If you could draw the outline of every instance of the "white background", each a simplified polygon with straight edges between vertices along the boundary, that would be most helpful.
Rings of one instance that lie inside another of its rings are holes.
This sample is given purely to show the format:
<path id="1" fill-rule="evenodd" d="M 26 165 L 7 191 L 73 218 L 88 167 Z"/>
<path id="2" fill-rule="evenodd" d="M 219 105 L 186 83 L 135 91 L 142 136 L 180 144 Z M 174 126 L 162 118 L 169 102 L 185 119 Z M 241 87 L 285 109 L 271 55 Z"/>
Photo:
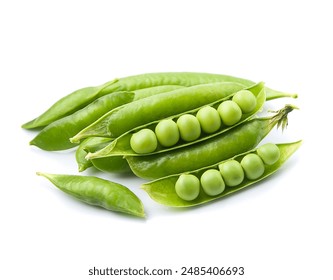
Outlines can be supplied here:
<path id="1" fill-rule="evenodd" d="M 221 277 L 224 279 L 333 279 L 332 264 L 332 156 L 331 125 L 332 91 L 332 10 L 329 1 L 194 1 L 128 1 L 0 1 L 0 19 L 1 41 L 0 45 L 1 121 L 1 184 L 0 279 L 106 279 L 112 276 L 98 277 L 88 276 L 88 270 L 93 267 L 134 268 L 172 268 L 178 275 L 153 279 L 190 279 L 179 274 L 181 266 L 244 266 L 246 275 L 239 277 Z M 59 98 L 81 87 L 101 84 L 116 77 L 159 71 L 195 71 L 227 74 L 265 82 L 270 87 L 299 94 L 299 100 L 280 100 L 274 106 L 292 102 L 300 107 L 299 111 L 291 113 L 288 128 L 283 134 L 275 130 L 267 140 L 286 142 L 303 139 L 304 143 L 300 149 L 275 176 L 246 191 L 214 203 L 186 211 L 176 211 L 156 204 L 139 187 L 145 180 L 98 173 L 85 172 L 122 183 L 131 188 L 144 202 L 147 214 L 146 220 L 136 219 L 88 206 L 65 195 L 44 179 L 35 175 L 35 171 L 78 174 L 73 151 L 47 153 L 27 144 L 36 133 L 21 129 L 20 125 L 38 115 Z M 143 279 L 139 277 L 114 277 L 114 279 Z M 217 275 L 203 279 L 220 279 Z"/>

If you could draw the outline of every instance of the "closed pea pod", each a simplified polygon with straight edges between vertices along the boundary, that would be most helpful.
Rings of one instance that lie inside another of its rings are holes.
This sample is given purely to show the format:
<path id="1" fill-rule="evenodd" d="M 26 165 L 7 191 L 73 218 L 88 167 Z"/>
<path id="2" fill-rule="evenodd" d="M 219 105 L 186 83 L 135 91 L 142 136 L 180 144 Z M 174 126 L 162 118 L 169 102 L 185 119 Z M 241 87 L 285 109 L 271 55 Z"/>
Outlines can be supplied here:
<path id="1" fill-rule="evenodd" d="M 174 174 L 143 184 L 142 187 L 149 195 L 152 199 L 161 204 L 174 207 L 190 207 L 210 202 L 227 196 L 249 187 L 259 181 L 263 180 L 279 170 L 279 169 L 287 160 L 301 145 L 301 141 L 296 141 L 298 142 L 279 144 L 275 145 L 280 149 L 280 156 L 277 162 L 272 165 L 266 165 L 264 173 L 258 178 L 254 180 L 249 180 L 245 178 L 241 183 L 234 187 L 226 188 L 221 194 L 214 196 L 207 195 L 204 191 L 200 192 L 196 199 L 189 201 L 183 200 L 175 191 L 175 184 L 181 174 Z M 201 176 L 206 170 L 213 169 L 217 169 L 219 165 L 213 165 L 211 166 L 207 166 L 201 169 L 191 171 L 187 174 L 195 176 Z M 255 152 L 255 150 L 250 151 L 231 158 L 240 161 L 246 154 Z M 223 162 L 218 163 L 223 165 Z"/>
<path id="2" fill-rule="evenodd" d="M 170 72 L 168 73 L 150 73 L 127 77 L 113 80 L 102 85 L 94 87 L 88 87 L 77 90 L 72 93 L 67 95 L 56 102 L 48 109 L 38 117 L 33 120 L 22 125 L 23 128 L 30 129 L 46 126 L 52 122 L 71 114 L 84 107 L 98 98 L 107 94 L 119 91 L 131 91 L 162 86 L 186 86 L 186 87 L 195 85 L 219 82 L 233 82 L 241 84 L 245 87 L 252 86 L 254 82 L 242 78 L 225 75 L 205 73 L 177 72 Z M 283 97 L 296 97 L 298 95 L 281 92 L 266 87 L 268 100 Z"/>
<path id="3" fill-rule="evenodd" d="M 137 157 L 138 156 L 125 156 L 134 174 L 140 177 L 148 179 L 154 179 L 170 175 L 197 169 L 206 166 L 211 165 L 240 153 L 253 149 L 271 130 L 274 126 L 285 122 L 287 117 L 288 113 L 292 111 L 295 107 L 288 105 L 279 111 L 274 115 L 270 117 L 258 118 L 252 119 L 237 126 L 231 129 L 226 133 L 217 136 L 181 149 L 172 150 L 167 153 L 150 155 Z"/>
<path id="4" fill-rule="evenodd" d="M 37 174 L 46 178 L 54 184 L 58 188 L 64 192 L 86 203 L 104 208 L 108 210 L 125 213 L 141 217 L 145 216 L 142 203 L 136 195 L 126 187 L 116 183 L 92 176 L 63 175 L 61 174 L 51 174 L 38 172 Z"/>
<path id="5" fill-rule="evenodd" d="M 38 147 L 42 149 L 51 151 L 68 149 L 78 145 L 76 143 L 72 143 L 69 139 L 80 131 L 110 110 L 134 100 L 134 92 L 117 92 L 101 97 L 86 107 L 78 111 L 73 114 L 53 122 L 44 128 L 39 133 L 34 139 L 30 141 L 30 144 Z"/>
<path id="6" fill-rule="evenodd" d="M 219 125 L 221 122 L 220 117 L 215 108 L 216 108 L 224 101 L 232 97 L 228 96 L 228 97 L 220 99 L 207 105 L 170 117 L 170 119 L 158 120 L 138 127 L 118 137 L 110 144 L 103 149 L 94 153 L 89 153 L 88 158 L 98 158 L 112 156 L 137 156 L 142 154 L 135 153 L 129 143 L 133 133 L 142 129 L 148 128 L 157 132 L 156 129 L 160 123 L 177 121 L 183 114 L 192 114 L 193 116 L 198 116 L 199 112 L 208 107 L 215 111 L 211 119 L 201 118 L 207 125 Z M 218 130 L 212 133 L 201 133 L 200 137 L 193 141 L 183 141 L 182 139 L 174 142 L 174 146 L 167 146 L 160 143 L 154 151 L 149 154 L 154 154 L 168 152 L 175 149 L 183 148 L 190 145 L 210 139 L 230 130 L 232 126 L 229 127 L 221 126 Z M 249 89 L 257 97 L 257 107 L 250 113 L 242 115 L 241 119 L 237 125 L 241 124 L 252 117 L 257 112 L 261 109 L 265 101 L 265 92 L 263 83 L 259 83 Z M 172 133 L 168 132 L 168 138 L 178 137 L 179 132 L 177 128 L 175 128 Z M 210 117 L 212 114 L 206 114 L 205 117 Z M 220 121 L 215 121 L 217 116 Z M 198 126 L 196 130 L 200 130 Z M 200 125 L 202 127 L 206 127 L 205 126 Z M 200 122 L 199 117 L 198 120 Z"/>

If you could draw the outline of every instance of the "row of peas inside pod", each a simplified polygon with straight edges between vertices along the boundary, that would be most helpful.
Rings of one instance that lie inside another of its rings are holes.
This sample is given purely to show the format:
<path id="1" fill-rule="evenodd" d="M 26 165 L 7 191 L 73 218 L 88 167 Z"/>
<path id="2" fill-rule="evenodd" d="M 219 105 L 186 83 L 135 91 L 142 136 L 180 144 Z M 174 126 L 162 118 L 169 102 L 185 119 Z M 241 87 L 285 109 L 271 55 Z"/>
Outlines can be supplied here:
<path id="1" fill-rule="evenodd" d="M 232 126 L 238 123 L 241 119 L 243 114 L 251 113 L 256 108 L 257 100 L 253 93 L 249 90 L 240 90 L 229 100 L 222 101 L 219 105 L 211 106 L 205 106 L 199 109 L 196 114 L 184 114 L 177 118 L 177 120 L 167 119 L 160 121 L 155 128 L 155 133 L 153 130 L 146 128 L 140 130 L 132 135 L 130 142 L 131 148 L 137 153 L 142 154 L 154 152 L 157 148 L 158 143 L 165 147 L 170 147 L 176 145 L 180 139 L 187 142 L 195 141 L 199 138 L 202 132 L 206 134 L 216 133 L 222 126 Z"/>
<path id="2" fill-rule="evenodd" d="M 200 179 L 194 175 L 190 174 L 181 174 L 175 185 L 175 190 L 178 196 L 183 199 L 188 201 L 193 200 L 199 196 L 200 186 L 207 195 L 214 196 L 221 194 L 225 189 L 225 187 L 234 187 L 242 183 L 245 178 L 249 180 L 255 180 L 261 177 L 264 173 L 265 169 L 265 165 L 272 165 L 277 162 L 280 156 L 280 150 L 275 144 L 269 143 L 260 147 L 254 152 L 248 153 L 239 161 L 232 159 L 219 164 L 218 169 L 207 169 L 200 177 Z"/>

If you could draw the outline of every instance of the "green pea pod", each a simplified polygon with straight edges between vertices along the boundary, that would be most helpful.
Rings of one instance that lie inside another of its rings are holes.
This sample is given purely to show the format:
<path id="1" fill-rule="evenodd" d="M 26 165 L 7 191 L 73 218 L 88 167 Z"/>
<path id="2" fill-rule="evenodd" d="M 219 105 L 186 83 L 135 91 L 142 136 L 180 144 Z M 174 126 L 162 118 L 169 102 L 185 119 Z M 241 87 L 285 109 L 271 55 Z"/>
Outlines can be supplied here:
<path id="1" fill-rule="evenodd" d="M 236 186 L 232 187 L 227 187 L 221 194 L 214 196 L 209 196 L 202 190 L 200 190 L 199 196 L 195 199 L 191 201 L 185 201 L 178 196 L 175 190 L 175 184 L 181 174 L 172 175 L 167 177 L 161 178 L 154 181 L 143 184 L 142 187 L 149 195 L 152 199 L 161 204 L 173 207 L 188 207 L 206 203 L 216 200 L 244 189 L 262 180 L 276 172 L 285 162 L 301 145 L 301 141 L 290 143 L 280 144 L 276 144 L 280 151 L 280 157 L 278 161 L 272 165 L 266 165 L 264 173 L 258 178 L 254 180 L 245 179 L 243 182 Z M 218 165 L 213 165 L 188 173 L 200 177 L 207 169 L 218 169 Z M 236 160 L 240 162 L 241 160 L 246 154 L 252 153 L 256 150 L 254 150 L 232 157 Z"/>
<path id="2" fill-rule="evenodd" d="M 90 137 L 81 142 L 75 153 L 76 161 L 78 165 L 78 169 L 80 173 L 87 169 L 93 166 L 91 160 L 86 159 L 88 152 L 96 151 L 105 147 L 109 143 L 113 141 L 109 138 L 99 137 Z"/>
<path id="3" fill-rule="evenodd" d="M 142 203 L 134 193 L 124 186 L 116 183 L 92 176 L 63 175 L 61 174 L 52 174 L 37 172 L 37 174 L 46 178 L 54 184 L 58 188 L 64 192 L 86 203 L 104 208 L 108 210 L 125 213 L 141 217 L 145 217 L 144 209 Z"/>
<path id="4" fill-rule="evenodd" d="M 148 155 L 169 151 L 176 149 L 185 147 L 208 139 L 216 136 L 225 132 L 229 130 L 233 127 L 242 123 L 246 121 L 252 117 L 261 109 L 266 99 L 264 85 L 263 83 L 259 83 L 247 89 L 251 91 L 256 98 L 256 107 L 251 113 L 243 114 L 240 120 L 236 125 L 228 127 L 226 126 L 221 126 L 219 130 L 211 134 L 202 133 L 200 138 L 194 141 L 190 142 L 180 140 L 175 146 L 167 148 L 159 144 L 155 150 Z M 130 142 L 132 136 L 135 132 L 145 128 L 148 128 L 154 131 L 156 126 L 160 121 L 160 120 L 148 124 L 136 128 L 124 134 L 117 138 L 109 144 L 104 148 L 93 153 L 89 153 L 87 156 L 88 159 L 107 157 L 112 156 L 140 156 L 147 155 L 149 154 L 139 154 L 134 151 L 131 147 Z M 231 95 L 207 105 L 217 108 L 221 102 L 222 102 L 233 97 L 233 94 Z M 188 111 L 178 115 L 169 118 L 175 119 L 184 114 L 191 114 L 195 115 L 202 106 L 194 110 Z"/>
<path id="5" fill-rule="evenodd" d="M 190 110 L 215 101 L 228 96 L 244 88 L 241 84 L 226 82 L 222 83 L 205 84 L 186 88 L 183 88 L 138 100 L 115 109 L 106 114 L 89 126 L 70 139 L 74 144 L 85 138 L 93 136 L 109 137 L 113 138 L 118 137 L 124 133 L 137 127 L 151 122 Z"/>
<path id="6" fill-rule="evenodd" d="M 28 129 L 43 127 L 54 121 L 73 113 L 89 104 L 96 99 L 107 94 L 118 91 L 131 91 L 165 85 L 184 86 L 190 86 L 209 83 L 220 82 L 234 82 L 242 84 L 246 87 L 255 84 L 252 81 L 236 77 L 225 75 L 204 73 L 178 72 L 171 72 L 167 73 L 150 73 L 127 77 L 113 80 L 97 87 L 88 87 L 80 89 L 62 98 L 55 103 L 45 112 L 35 119 L 22 125 L 23 128 Z M 297 95 L 278 91 L 267 88 L 267 99 L 272 99 L 282 97 L 296 97 Z"/>
<path id="7" fill-rule="evenodd" d="M 105 172 L 116 173 L 129 173 L 131 171 L 127 162 L 122 156 L 109 158 L 100 158 L 91 160 L 86 158 L 88 152 L 94 152 L 103 148 L 113 140 L 109 138 L 99 137 L 91 137 L 84 140 L 79 146 L 76 152 L 76 159 L 78 166 L 79 172 L 82 172 L 90 167 L 94 167 L 101 171 Z"/>
<path id="8" fill-rule="evenodd" d="M 207 166 L 212 165 L 216 163 L 252 149 L 257 146 L 262 139 L 272 130 L 275 125 L 286 125 L 288 113 L 297 107 L 290 105 L 286 105 L 283 109 L 279 110 L 276 114 L 270 117 L 256 118 L 252 119 L 237 126 L 228 131 L 228 133 L 221 134 L 202 142 L 166 153 L 138 157 L 136 156 L 127 156 L 125 157 L 128 162 L 133 173 L 139 177 L 147 179 L 155 179 L 171 175 L 198 169 Z"/>
<path id="9" fill-rule="evenodd" d="M 103 88 L 104 88 L 117 83 L 117 79 L 104 84 L 100 86 L 94 87 L 88 87 L 77 90 L 66 96 L 62 98 L 55 103 L 47 110 L 37 118 L 22 125 L 22 128 L 28 129 L 32 129 L 46 126 L 54 121 L 69 115 L 83 108 L 90 103 L 99 97 L 99 94 Z"/>
<path id="10" fill-rule="evenodd" d="M 37 136 L 33 140 L 29 141 L 31 145 L 34 145 L 44 150 L 52 151 L 63 150 L 77 146 L 77 143 L 73 143 L 69 141 L 70 137 L 76 134 L 84 128 L 109 111 L 124 104 L 131 102 L 135 96 L 133 92 L 116 92 L 99 98 L 90 104 L 78 111 L 70 115 L 53 122 L 41 130 Z"/>

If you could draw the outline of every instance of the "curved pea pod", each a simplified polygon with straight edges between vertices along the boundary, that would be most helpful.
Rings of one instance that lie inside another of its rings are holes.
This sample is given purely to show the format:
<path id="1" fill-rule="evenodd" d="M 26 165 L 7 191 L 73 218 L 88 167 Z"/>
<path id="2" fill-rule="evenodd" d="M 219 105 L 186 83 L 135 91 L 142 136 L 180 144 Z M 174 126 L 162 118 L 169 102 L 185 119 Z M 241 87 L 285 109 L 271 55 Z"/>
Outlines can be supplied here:
<path id="1" fill-rule="evenodd" d="M 120 106 L 133 101 L 135 94 L 132 92 L 116 92 L 99 98 L 90 104 L 78 111 L 70 115 L 53 122 L 41 130 L 34 139 L 30 141 L 30 145 L 34 145 L 44 150 L 52 151 L 63 150 L 77 146 L 77 143 L 72 143 L 69 139 L 74 135 L 103 115 L 109 111 Z"/>
<path id="2" fill-rule="evenodd" d="M 67 95 L 56 102 L 48 109 L 37 118 L 22 125 L 23 128 L 28 129 L 43 127 L 51 123 L 52 122 L 71 114 L 84 107 L 96 99 L 110 93 L 120 91 L 130 91 L 166 85 L 175 86 L 189 86 L 217 82 L 234 82 L 242 84 L 246 87 L 255 84 L 252 81 L 236 77 L 225 75 L 205 73 L 177 72 L 169 72 L 165 73 L 150 73 L 127 77 L 110 81 L 100 86 L 92 87 L 88 87 L 77 90 L 72 93 Z M 267 98 L 272 99 L 282 97 L 296 97 L 297 95 L 278 91 L 267 88 Z"/>
<path id="3" fill-rule="evenodd" d="M 86 87 L 75 91 L 71 93 L 60 99 L 56 102 L 48 109 L 38 117 L 22 125 L 22 128 L 28 129 L 32 129 L 46 126 L 54 121 L 55 121 L 71 114 L 83 108 L 90 103 L 99 97 L 100 97 L 100 93 L 103 89 L 112 85 L 116 84 L 118 80 L 115 79 L 100 86 L 92 87 Z"/>
<path id="4" fill-rule="evenodd" d="M 250 186 L 266 178 L 276 172 L 301 145 L 301 141 L 290 143 L 276 144 L 280 151 L 280 159 L 272 165 L 266 165 L 264 173 L 258 178 L 254 180 L 244 179 L 243 182 L 236 186 L 226 188 L 221 194 L 214 196 L 209 196 L 201 189 L 197 198 L 191 201 L 185 201 L 178 196 L 175 190 L 175 184 L 181 174 L 177 174 L 169 176 L 150 182 L 143 184 L 142 187 L 149 195 L 152 199 L 161 204 L 173 207 L 187 207 L 194 206 L 210 202 L 237 192 Z M 218 169 L 218 165 L 212 165 L 201 169 L 190 172 L 190 174 L 200 177 L 207 169 Z M 255 151 L 255 150 L 235 156 L 232 158 L 240 162 L 244 156 Z M 222 161 L 218 164 L 224 163 Z"/>
<path id="5" fill-rule="evenodd" d="M 256 98 L 256 107 L 249 113 L 243 114 L 239 122 L 233 126 L 221 126 L 216 132 L 209 134 L 202 132 L 200 138 L 190 142 L 184 141 L 180 139 L 176 145 L 169 147 L 163 147 L 162 145 L 158 144 L 157 148 L 152 152 L 148 155 L 154 154 L 171 151 L 172 150 L 182 148 L 211 138 L 221 134 L 246 121 L 255 115 L 259 111 L 260 111 L 266 99 L 264 83 L 259 83 L 247 89 L 251 91 Z M 136 128 L 126 133 L 115 139 L 109 144 L 104 148 L 93 153 L 89 153 L 86 158 L 99 158 L 113 156 L 141 156 L 149 154 L 139 154 L 134 151 L 131 146 L 130 141 L 133 134 L 141 129 L 148 128 L 154 131 L 156 126 L 160 121 L 160 120 L 148 124 Z M 212 107 L 216 108 L 224 101 L 232 98 L 234 94 L 209 104 L 208 105 Z M 178 115 L 170 117 L 175 120 L 184 114 L 191 114 L 195 115 L 202 107 L 199 107 L 194 110 L 188 111 Z"/>
<path id="6" fill-rule="evenodd" d="M 127 156 L 125 157 L 128 162 L 133 173 L 139 177 L 147 179 L 155 179 L 171 175 L 198 169 L 215 164 L 221 161 L 255 148 L 259 143 L 273 128 L 276 125 L 284 127 L 287 123 L 287 115 L 297 107 L 290 105 L 286 105 L 283 109 L 279 110 L 275 115 L 269 117 L 255 118 L 241 124 L 229 130 L 228 133 L 224 133 L 217 136 L 181 149 L 172 150 L 167 153 L 156 154 L 152 155 L 137 157 L 139 156 Z"/>
<path id="7" fill-rule="evenodd" d="M 73 137 L 71 141 L 75 143 L 87 137 L 96 136 L 108 137 L 115 138 L 137 127 L 154 121 L 172 116 L 201 106 L 215 101 L 228 96 L 244 88 L 244 86 L 240 84 L 228 82 L 221 83 L 205 84 L 191 87 L 183 88 L 138 100 L 115 109 L 106 114 Z"/>
<path id="8" fill-rule="evenodd" d="M 52 174 L 37 172 L 37 175 L 45 177 L 57 187 L 64 192 L 88 204 L 98 206 L 113 211 L 125 213 L 140 217 L 145 217 L 144 209 L 141 201 L 134 193 L 124 186 L 113 182 L 92 176 L 62 175 L 64 174 Z"/>

